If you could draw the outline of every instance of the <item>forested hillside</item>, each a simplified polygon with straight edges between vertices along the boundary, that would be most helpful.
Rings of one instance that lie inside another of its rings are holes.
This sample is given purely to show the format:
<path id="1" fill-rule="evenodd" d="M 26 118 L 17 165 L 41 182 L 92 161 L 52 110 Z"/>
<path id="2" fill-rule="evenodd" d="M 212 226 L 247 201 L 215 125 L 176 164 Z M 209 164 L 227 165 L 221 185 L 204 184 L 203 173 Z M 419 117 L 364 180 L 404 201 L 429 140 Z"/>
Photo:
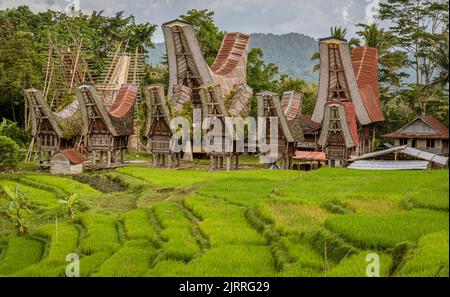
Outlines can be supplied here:
<path id="1" fill-rule="evenodd" d="M 269 33 L 251 33 L 250 48 L 261 48 L 264 54 L 263 59 L 264 63 L 272 63 L 279 66 L 280 74 L 286 74 L 295 77 L 299 77 L 307 81 L 311 81 L 318 80 L 318 73 L 311 73 L 315 63 L 311 60 L 311 56 L 318 50 L 317 42 L 314 38 L 298 33 L 292 33 L 280 35 Z M 162 61 L 161 57 L 165 54 L 165 47 L 164 43 L 157 43 L 154 49 L 150 49 L 150 55 L 149 59 L 151 64 L 157 64 Z"/>

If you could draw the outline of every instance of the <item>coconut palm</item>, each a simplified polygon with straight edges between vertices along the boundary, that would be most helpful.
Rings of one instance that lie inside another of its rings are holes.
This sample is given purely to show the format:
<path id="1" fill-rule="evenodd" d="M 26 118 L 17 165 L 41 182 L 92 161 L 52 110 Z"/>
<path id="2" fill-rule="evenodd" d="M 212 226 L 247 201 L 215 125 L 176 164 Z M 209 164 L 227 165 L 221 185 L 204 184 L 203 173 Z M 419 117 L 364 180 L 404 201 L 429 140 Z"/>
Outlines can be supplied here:
<path id="1" fill-rule="evenodd" d="M 357 25 L 363 29 L 356 33 L 363 38 L 364 44 L 370 47 L 377 48 L 378 52 L 378 57 L 380 72 L 380 81 L 385 81 L 392 85 L 399 86 L 401 78 L 406 74 L 400 73 L 400 70 L 404 67 L 406 56 L 404 52 L 394 50 L 395 38 L 390 32 L 381 28 L 375 23 L 369 25 L 365 24 Z"/>

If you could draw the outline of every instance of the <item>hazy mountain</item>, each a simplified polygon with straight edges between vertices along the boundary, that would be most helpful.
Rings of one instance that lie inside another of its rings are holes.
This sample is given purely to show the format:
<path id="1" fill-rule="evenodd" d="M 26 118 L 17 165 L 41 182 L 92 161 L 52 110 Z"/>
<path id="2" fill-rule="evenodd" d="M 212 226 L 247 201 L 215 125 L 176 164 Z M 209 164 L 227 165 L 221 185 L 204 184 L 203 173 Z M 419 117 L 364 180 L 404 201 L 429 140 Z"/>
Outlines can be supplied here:
<path id="1" fill-rule="evenodd" d="M 267 63 L 273 63 L 279 66 L 280 73 L 289 75 L 295 77 L 299 77 L 308 81 L 318 80 L 318 73 L 312 74 L 312 68 L 317 61 L 311 61 L 310 59 L 313 53 L 318 51 L 317 41 L 313 38 L 302 34 L 292 33 L 280 35 L 261 33 L 251 33 L 250 49 L 255 47 L 263 49 L 264 55 L 264 61 Z M 161 62 L 161 58 L 165 53 L 165 47 L 164 43 L 157 43 L 154 49 L 150 49 L 149 58 L 151 64 L 157 64 Z"/>

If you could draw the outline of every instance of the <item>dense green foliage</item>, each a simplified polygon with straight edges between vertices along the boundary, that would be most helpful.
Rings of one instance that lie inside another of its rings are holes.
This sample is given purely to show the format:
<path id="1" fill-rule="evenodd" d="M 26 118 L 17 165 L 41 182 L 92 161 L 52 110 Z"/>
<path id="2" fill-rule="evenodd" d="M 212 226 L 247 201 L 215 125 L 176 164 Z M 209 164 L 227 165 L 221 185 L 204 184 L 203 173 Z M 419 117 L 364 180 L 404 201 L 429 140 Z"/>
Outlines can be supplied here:
<path id="1" fill-rule="evenodd" d="M 11 169 L 16 167 L 19 162 L 19 147 L 15 141 L 10 138 L 9 137 L 0 135 L 0 170 Z"/>
<path id="2" fill-rule="evenodd" d="M 153 46 L 150 38 L 156 29 L 155 25 L 148 23 L 137 24 L 133 16 L 126 17 L 123 12 L 119 12 L 112 16 L 104 16 L 102 12 L 93 11 L 90 15 L 80 13 L 70 16 L 65 13 L 48 10 L 44 12 L 33 13 L 26 5 L 0 11 L 0 78 L 0 118 L 5 117 L 23 126 L 26 105 L 22 89 L 33 87 L 39 88 L 43 86 L 45 74 L 42 70 L 47 58 L 47 50 L 50 36 L 51 40 L 60 46 L 66 46 L 82 39 L 83 45 L 86 50 L 86 57 L 92 66 L 93 74 L 99 74 L 104 68 L 104 59 L 110 51 L 114 51 L 120 42 L 127 43 L 129 49 L 133 50 L 137 47 L 141 47 L 141 51 L 146 52 L 146 48 Z"/>

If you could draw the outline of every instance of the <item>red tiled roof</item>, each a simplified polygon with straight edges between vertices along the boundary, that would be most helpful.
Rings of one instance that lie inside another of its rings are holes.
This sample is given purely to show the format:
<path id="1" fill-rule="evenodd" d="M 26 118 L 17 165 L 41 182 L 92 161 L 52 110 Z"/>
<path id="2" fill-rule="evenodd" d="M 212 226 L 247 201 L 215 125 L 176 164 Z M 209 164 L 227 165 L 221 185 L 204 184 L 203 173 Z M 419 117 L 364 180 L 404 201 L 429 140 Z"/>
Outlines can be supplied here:
<path id="1" fill-rule="evenodd" d="M 138 92 L 138 86 L 130 84 L 122 84 L 114 102 L 108 111 L 114 117 L 120 118 L 126 115 L 130 110 L 133 106 Z"/>
<path id="2" fill-rule="evenodd" d="M 296 151 L 294 156 L 293 157 L 294 159 L 311 160 L 318 160 L 323 161 L 327 160 L 325 152 L 306 151 Z"/>
<path id="3" fill-rule="evenodd" d="M 301 110 L 302 105 L 302 101 L 301 94 L 298 93 L 293 91 L 289 91 L 287 92 L 283 92 L 282 97 L 280 102 L 281 106 L 282 109 L 288 121 L 295 119 L 299 114 Z"/>
<path id="4" fill-rule="evenodd" d="M 446 134 L 448 138 L 449 130 L 444 124 L 443 124 L 435 118 L 432 116 L 419 116 L 421 119 L 433 128 L 438 131 L 442 134 Z"/>
<path id="5" fill-rule="evenodd" d="M 449 138 L 449 134 L 412 134 L 394 133 L 390 133 L 382 135 L 383 137 L 396 138 L 406 138 L 410 139 L 414 138 L 421 139 L 447 139 Z"/>
<path id="6" fill-rule="evenodd" d="M 310 132 L 314 131 L 321 128 L 321 124 L 314 121 L 313 122 L 311 118 L 312 116 L 310 115 L 301 115 L 301 120 L 303 132 L 306 134 Z"/>
<path id="7" fill-rule="evenodd" d="M 80 153 L 76 150 L 72 148 L 70 149 L 60 150 L 60 153 L 64 155 L 71 163 L 75 164 L 79 164 L 85 162 L 87 159 Z"/>
<path id="8" fill-rule="evenodd" d="M 432 116 L 419 116 L 409 123 L 404 127 L 396 132 L 390 133 L 381 136 L 384 137 L 397 138 L 403 138 L 434 139 L 449 139 L 449 129 L 442 124 L 442 123 Z M 435 134 L 412 134 L 400 133 L 401 130 L 417 120 L 420 119 L 438 132 Z"/>
<path id="9" fill-rule="evenodd" d="M 211 66 L 211 70 L 216 74 L 221 75 L 225 75 L 229 73 L 236 67 L 239 62 L 239 59 L 244 53 L 250 38 L 248 35 L 236 32 L 234 33 L 227 33 L 224 38 L 218 53 L 214 62 Z"/>
<path id="10" fill-rule="evenodd" d="M 378 83 L 378 49 L 366 46 L 353 48 L 351 58 L 354 71 L 362 101 L 371 121 L 376 122 L 384 121 L 383 109 L 379 98 Z"/>

